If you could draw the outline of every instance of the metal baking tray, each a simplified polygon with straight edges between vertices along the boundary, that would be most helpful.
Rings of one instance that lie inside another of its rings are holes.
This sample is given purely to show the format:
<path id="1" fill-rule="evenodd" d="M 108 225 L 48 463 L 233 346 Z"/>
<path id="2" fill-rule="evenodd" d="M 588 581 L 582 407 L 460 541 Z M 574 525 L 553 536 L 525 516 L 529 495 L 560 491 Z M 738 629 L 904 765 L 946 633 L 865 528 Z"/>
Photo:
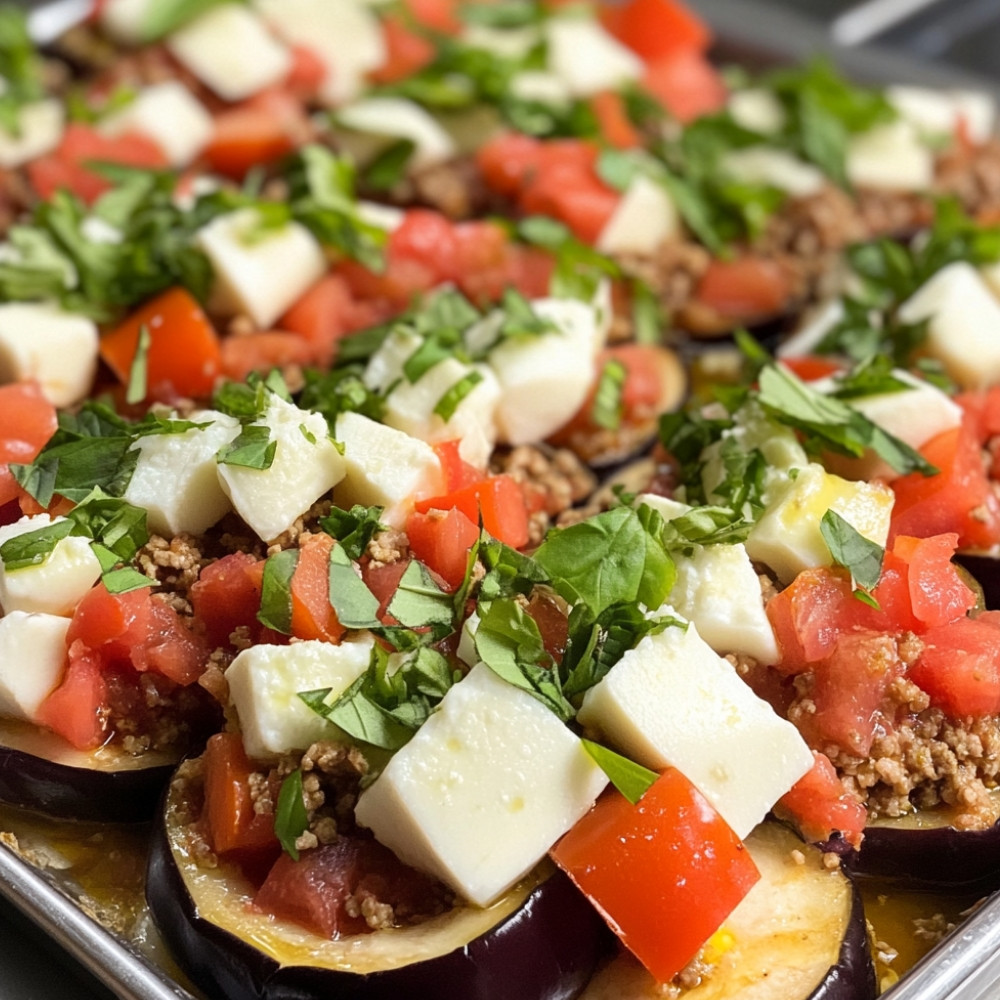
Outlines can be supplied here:
<path id="1" fill-rule="evenodd" d="M 917 61 L 898 52 L 873 45 L 855 48 L 838 45 L 828 29 L 801 13 L 758 0 L 688 0 L 715 26 L 720 57 L 758 67 L 801 60 L 824 52 L 854 78 L 875 84 L 902 82 L 945 87 L 972 87 L 987 91 L 1000 99 L 1000 80 L 985 79 L 952 67 Z M 57 871 L 34 867 L 0 841 L 0 893 L 121 1000 L 199 1000 L 135 943 L 97 923 L 80 905 L 72 884 Z M 986 900 L 977 911 L 912 968 L 885 996 L 895 1000 L 983 1000 L 1000 995 L 1000 892 Z M 88 13 L 93 0 L 18 0 L 31 9 L 31 31 L 40 42 L 49 42 Z"/>

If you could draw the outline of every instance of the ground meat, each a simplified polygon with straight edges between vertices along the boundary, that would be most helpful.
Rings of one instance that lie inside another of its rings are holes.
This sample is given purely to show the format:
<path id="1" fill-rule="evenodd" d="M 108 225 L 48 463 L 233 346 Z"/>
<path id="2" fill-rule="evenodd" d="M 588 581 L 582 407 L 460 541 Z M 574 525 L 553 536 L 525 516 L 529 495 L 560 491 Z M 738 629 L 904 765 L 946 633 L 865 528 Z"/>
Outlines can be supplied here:
<path id="1" fill-rule="evenodd" d="M 204 555 L 197 539 L 190 535 L 182 533 L 168 540 L 159 535 L 153 534 L 137 554 L 136 560 L 141 571 L 161 585 L 160 593 L 174 609 L 183 614 L 190 615 L 191 611 L 188 595 L 190 588 L 197 580 L 202 569 L 209 560 Z"/>
<path id="2" fill-rule="evenodd" d="M 431 165 L 414 172 L 395 194 L 399 196 L 402 203 L 415 203 L 434 208 L 451 219 L 458 220 L 492 214 L 498 209 L 497 198 L 485 183 L 473 156 L 459 156 L 445 162 Z"/>
<path id="3" fill-rule="evenodd" d="M 409 547 L 405 533 L 396 529 L 389 528 L 376 534 L 369 543 L 367 550 L 373 564 L 385 566 L 397 563 L 408 555 Z"/>
<path id="4" fill-rule="evenodd" d="M 992 139 L 984 145 L 970 149 L 961 145 L 954 146 L 939 157 L 936 166 L 936 187 L 941 193 L 953 195 L 958 198 L 969 213 L 989 215 L 996 212 L 1000 204 L 1000 140 Z"/>
<path id="5" fill-rule="evenodd" d="M 622 254 L 617 259 L 625 273 L 641 280 L 655 293 L 668 313 L 673 313 L 689 302 L 695 291 L 698 282 L 712 260 L 708 249 L 697 243 L 685 239 L 663 243 L 653 254 Z"/>

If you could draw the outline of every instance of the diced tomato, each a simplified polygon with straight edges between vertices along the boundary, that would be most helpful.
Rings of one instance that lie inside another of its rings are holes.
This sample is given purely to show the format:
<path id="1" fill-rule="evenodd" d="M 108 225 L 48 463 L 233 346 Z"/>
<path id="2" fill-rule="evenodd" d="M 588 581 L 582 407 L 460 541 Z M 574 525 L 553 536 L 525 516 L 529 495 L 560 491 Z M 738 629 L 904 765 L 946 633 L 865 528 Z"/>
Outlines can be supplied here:
<path id="1" fill-rule="evenodd" d="M 245 851 L 278 850 L 279 845 L 274 830 L 274 814 L 255 813 L 249 780 L 253 770 L 244 750 L 241 738 L 237 733 L 216 733 L 208 740 L 203 757 L 204 777 L 204 814 L 209 842 L 217 855 L 233 851 Z"/>
<path id="2" fill-rule="evenodd" d="M 822 356 L 807 355 L 798 357 L 781 358 L 780 363 L 802 381 L 808 382 L 828 377 L 841 371 L 843 366 L 837 361 Z"/>
<path id="3" fill-rule="evenodd" d="M 362 562 L 362 577 L 363 581 L 379 602 L 377 616 L 380 620 L 385 621 L 387 608 L 395 595 L 402 577 L 411 559 L 401 559 L 393 563 L 386 564 L 371 562 Z"/>
<path id="4" fill-rule="evenodd" d="M 958 538 L 957 534 L 943 534 L 925 538 L 915 538 L 908 536 L 897 536 L 893 544 L 893 552 L 905 560 L 908 567 L 907 579 L 910 603 L 914 617 L 925 626 L 940 626 L 965 616 L 975 604 L 976 596 L 959 575 L 951 560 L 955 552 Z"/>
<path id="5" fill-rule="evenodd" d="M 198 579 L 191 587 L 189 594 L 195 618 L 204 629 L 207 640 L 212 647 L 229 646 L 231 634 L 238 628 L 249 628 L 252 632 L 259 627 L 256 616 L 260 606 L 261 592 L 261 573 L 251 571 L 262 565 L 262 561 L 245 552 L 237 552 L 225 556 L 203 568 Z"/>
<path id="6" fill-rule="evenodd" d="M 520 199 L 520 207 L 526 215 L 549 215 L 565 223 L 582 242 L 594 244 L 621 201 L 621 193 L 607 186 L 593 171 L 568 164 L 544 167 L 523 189 Z"/>
<path id="7" fill-rule="evenodd" d="M 891 522 L 891 535 L 909 535 L 919 537 L 952 533 L 957 534 L 959 547 L 988 548 L 1000 540 L 1000 502 L 990 487 L 982 462 L 974 421 L 966 418 L 961 426 L 936 435 L 919 450 L 939 471 L 936 475 L 926 476 L 916 472 L 898 478 L 891 483 L 895 498 Z"/>
<path id="8" fill-rule="evenodd" d="M 524 184 L 538 171 L 541 159 L 541 141 L 520 133 L 512 132 L 498 135 L 484 143 L 477 152 L 477 164 L 487 184 L 494 190 L 509 197 L 516 196 Z"/>
<path id="9" fill-rule="evenodd" d="M 308 45 L 294 44 L 289 47 L 292 58 L 292 66 L 285 83 L 286 88 L 301 97 L 309 98 L 315 95 L 327 77 L 328 71 L 326 63 Z"/>
<path id="10" fill-rule="evenodd" d="M 158 673 L 183 686 L 194 683 L 205 670 L 210 652 L 204 639 L 190 630 L 173 608 L 150 597 L 146 635 L 142 643 L 132 648 L 130 658 L 132 664 L 139 672 L 152 671 Z"/>
<path id="11" fill-rule="evenodd" d="M 457 508 L 446 511 L 432 511 L 428 513 L 413 512 L 407 520 L 405 528 L 413 555 L 447 582 L 451 590 L 456 590 L 463 581 L 467 567 L 469 553 L 479 536 L 478 526 Z"/>
<path id="12" fill-rule="evenodd" d="M 311 345 L 313 352 L 313 362 L 327 366 L 334 358 L 338 341 L 347 331 L 347 323 L 353 301 L 347 282 L 339 275 L 330 274 L 323 277 L 297 300 L 279 321 L 279 328 L 299 335 Z"/>
<path id="13" fill-rule="evenodd" d="M 427 65 L 434 59 L 435 51 L 433 43 L 427 38 L 411 30 L 399 15 L 390 15 L 383 18 L 382 25 L 386 51 L 386 58 L 382 65 L 369 75 L 373 82 L 383 84 L 395 83 L 412 75 Z"/>
<path id="14" fill-rule="evenodd" d="M 0 386 L 0 508 L 19 497 L 20 489 L 8 467 L 10 463 L 27 464 L 34 460 L 57 428 L 57 419 L 55 407 L 45 399 L 41 389 L 36 382 L 22 382 Z"/>
<path id="15" fill-rule="evenodd" d="M 747 256 L 729 260 L 713 260 L 699 281 L 695 294 L 697 301 L 726 317 L 741 318 L 763 317 L 781 312 L 785 307 L 791 291 L 787 276 L 781 266 L 774 261 L 758 257 Z"/>
<path id="16" fill-rule="evenodd" d="M 246 101 L 217 115 L 212 139 L 202 155 L 212 169 L 231 177 L 240 178 L 252 167 L 270 163 L 288 154 L 311 137 L 312 127 L 301 102 L 287 90 L 273 89 L 259 93 Z"/>
<path id="17" fill-rule="evenodd" d="M 361 914 L 348 912 L 348 901 L 369 896 L 412 913 L 426 912 L 429 900 L 434 898 L 434 880 L 407 867 L 390 851 L 374 840 L 341 835 L 332 843 L 302 852 L 297 862 L 285 853 L 278 858 L 254 899 L 254 909 L 295 923 L 328 938 L 368 933 L 371 929 Z"/>
<path id="18" fill-rule="evenodd" d="M 904 667 L 899 658 L 895 639 L 889 634 L 870 631 L 853 631 L 840 634 L 830 655 L 812 666 L 812 686 L 809 693 L 816 709 L 799 725 L 809 741 L 821 745 L 831 742 L 858 756 L 865 756 L 869 753 L 880 717 L 879 710 L 892 682 L 903 675 Z"/>
<path id="19" fill-rule="evenodd" d="M 334 542 L 331 536 L 321 533 L 311 535 L 301 543 L 298 560 L 291 581 L 292 616 L 291 621 L 292 634 L 300 639 L 324 641 L 338 643 L 345 632 L 330 602 L 329 571 L 329 558 Z"/>
<path id="20" fill-rule="evenodd" d="M 978 392 L 966 392 L 956 396 L 955 401 L 961 405 L 966 414 L 974 423 L 976 438 L 983 445 L 989 437 L 1000 435 L 1000 386 L 994 386 Z"/>
<path id="21" fill-rule="evenodd" d="M 220 368 L 223 375 L 230 379 L 242 382 L 252 372 L 267 372 L 274 368 L 283 368 L 290 365 L 307 365 L 313 360 L 314 348 L 306 338 L 296 333 L 281 331 L 255 331 L 249 333 L 229 336 L 223 339 L 220 346 Z"/>
<path id="22" fill-rule="evenodd" d="M 808 841 L 816 842 L 829 840 L 835 832 L 841 833 L 848 842 L 856 847 L 860 846 L 867 815 L 866 809 L 845 791 L 830 760 L 822 753 L 813 750 L 814 762 L 812 768 L 780 799 L 780 806 L 794 817 L 804 838 Z"/>
<path id="23" fill-rule="evenodd" d="M 445 489 L 448 494 L 476 484 L 486 478 L 486 471 L 478 469 L 462 459 L 460 453 L 461 441 L 456 439 L 436 443 L 433 448 L 440 462 L 444 477 Z"/>
<path id="24" fill-rule="evenodd" d="M 459 0 L 404 0 L 404 5 L 411 17 L 419 24 L 435 32 L 448 35 L 458 34 L 462 29 L 463 23 L 458 14 Z"/>
<path id="25" fill-rule="evenodd" d="M 624 3 L 602 4 L 600 10 L 601 21 L 611 33 L 645 59 L 654 60 L 671 56 L 684 51 L 705 52 L 711 43 L 712 35 L 706 24 L 686 6 L 674 0 L 629 0 Z"/>
<path id="26" fill-rule="evenodd" d="M 105 723 L 103 714 L 107 693 L 99 657 L 78 641 L 70 644 L 66 671 L 60 683 L 38 707 L 37 721 L 51 729 L 79 750 L 90 750 L 101 746 L 106 738 Z"/>
<path id="27" fill-rule="evenodd" d="M 561 661 L 567 646 L 569 630 L 567 614 L 555 600 L 536 590 L 529 600 L 527 610 L 538 627 L 544 648 L 557 664 Z"/>
<path id="28" fill-rule="evenodd" d="M 27 169 L 31 185 L 42 199 L 49 199 L 57 190 L 66 189 L 90 204 L 111 187 L 111 182 L 92 171 L 88 165 L 93 162 L 106 162 L 141 168 L 160 168 L 168 166 L 167 158 L 157 143 L 150 138 L 137 133 L 128 133 L 113 137 L 106 136 L 93 127 L 79 123 L 72 123 L 67 126 L 59 146 L 52 152 L 29 162 Z"/>
<path id="29" fill-rule="evenodd" d="M 442 275 L 441 281 L 453 281 L 465 295 L 478 304 L 483 305 L 498 301 L 510 283 L 509 273 L 508 236 L 500 225 L 491 221 L 468 221 L 455 224 L 453 231 L 455 274 Z"/>
<path id="30" fill-rule="evenodd" d="M 518 244 L 507 244 L 507 261 L 508 283 L 528 299 L 542 298 L 549 294 L 555 265 L 555 260 L 551 253 L 540 248 Z"/>
<path id="31" fill-rule="evenodd" d="M 758 880 L 759 872 L 743 844 L 696 788 L 678 770 L 668 768 L 635 806 L 616 791 L 609 791 L 551 850 L 553 859 L 597 907 L 624 943 L 660 983 L 670 981 L 695 955 Z"/>
<path id="32" fill-rule="evenodd" d="M 619 149 L 634 148 L 640 144 L 640 135 L 628 117 L 624 101 L 619 93 L 612 91 L 603 91 L 591 98 L 590 105 L 598 122 L 601 135 L 610 146 Z"/>
<path id="33" fill-rule="evenodd" d="M 150 337 L 146 360 L 147 400 L 170 402 L 182 397 L 196 398 L 209 396 L 220 373 L 221 357 L 219 339 L 211 323 L 198 303 L 186 289 L 175 286 L 142 305 L 118 326 L 103 335 L 100 342 L 101 357 L 122 383 L 128 384 L 142 329 L 146 328 Z"/>
<path id="34" fill-rule="evenodd" d="M 414 508 L 421 513 L 427 513 L 431 510 L 446 511 L 455 508 L 459 510 L 472 522 L 478 524 L 481 517 L 484 529 L 495 538 L 514 548 L 520 548 L 527 544 L 529 537 L 528 512 L 523 492 L 519 484 L 507 474 L 490 477 L 480 482 L 443 496 L 418 501 Z"/>
<path id="35" fill-rule="evenodd" d="M 953 717 L 982 716 L 1000 713 L 1000 625 L 991 617 L 982 616 L 974 619 L 964 618 L 929 630 L 923 635 L 924 649 L 909 672 L 910 679 L 930 696 L 932 702 Z"/>
<path id="36" fill-rule="evenodd" d="M 649 62 L 642 78 L 642 84 L 655 97 L 682 123 L 688 123 L 701 116 L 721 110 L 725 105 L 728 95 L 725 83 L 720 74 L 704 55 L 693 49 L 683 49 L 674 53 Z"/>

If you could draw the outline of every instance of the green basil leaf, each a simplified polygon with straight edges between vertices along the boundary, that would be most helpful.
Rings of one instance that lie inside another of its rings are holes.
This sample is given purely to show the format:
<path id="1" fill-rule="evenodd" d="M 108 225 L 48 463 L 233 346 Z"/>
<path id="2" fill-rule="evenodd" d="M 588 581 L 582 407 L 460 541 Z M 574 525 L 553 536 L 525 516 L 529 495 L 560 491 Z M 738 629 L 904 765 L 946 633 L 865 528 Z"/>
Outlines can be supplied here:
<path id="1" fill-rule="evenodd" d="M 332 507 L 327 517 L 320 520 L 320 525 L 325 532 L 336 538 L 350 559 L 356 561 L 360 560 L 365 553 L 372 538 L 386 527 L 379 521 L 384 508 L 378 506 L 366 507 L 355 504 L 349 511 L 336 507 Z"/>
<path id="2" fill-rule="evenodd" d="M 287 635 L 291 634 L 292 607 L 291 580 L 299 560 L 299 551 L 295 549 L 286 549 L 269 557 L 264 566 L 260 607 L 257 614 L 258 621 L 276 631 Z"/>
<path id="3" fill-rule="evenodd" d="M 74 523 L 68 519 L 46 525 L 40 528 L 20 534 L 6 540 L 0 547 L 0 558 L 5 570 L 9 572 L 43 563 L 59 541 L 71 534 L 74 528 Z"/>
<path id="4" fill-rule="evenodd" d="M 220 449 L 216 457 L 217 463 L 259 470 L 266 470 L 272 465 L 277 447 L 277 441 L 271 439 L 271 429 L 265 425 L 251 424 L 243 427 L 240 434 L 231 442 Z"/>
<path id="5" fill-rule="evenodd" d="M 347 628 L 371 628 L 379 625 L 377 614 L 380 602 L 360 578 L 345 548 L 338 541 L 331 549 L 329 560 L 329 600 L 341 625 Z"/>
<path id="6" fill-rule="evenodd" d="M 820 524 L 821 533 L 835 562 L 849 571 L 856 585 L 867 591 L 872 589 L 878 584 L 881 574 L 885 550 L 879 545 L 862 536 L 850 523 L 834 510 L 830 509 L 824 514 Z"/>
<path id="7" fill-rule="evenodd" d="M 133 568 L 125 567 L 107 571 L 102 574 L 101 580 L 108 592 L 114 594 L 119 594 L 133 591 L 139 589 L 156 586 L 156 582 Z"/>
<path id="8" fill-rule="evenodd" d="M 643 796 L 659 777 L 657 772 L 646 768 L 623 756 L 601 745 L 582 738 L 583 747 L 606 774 L 614 786 L 631 804 L 636 805 Z"/>
<path id="9" fill-rule="evenodd" d="M 308 813 L 305 805 L 302 770 L 298 768 L 285 777 L 280 788 L 275 814 L 274 831 L 282 847 L 295 861 L 299 861 L 299 852 L 295 842 L 308 828 Z"/>
<path id="10" fill-rule="evenodd" d="M 626 366 L 618 359 L 612 358 L 604 362 L 599 376 L 595 396 L 591 410 L 591 419 L 597 426 L 610 431 L 615 431 L 620 427 L 624 412 L 624 387 L 628 372 Z"/>
<path id="11" fill-rule="evenodd" d="M 483 376 L 481 372 L 474 370 L 467 373 L 447 390 L 438 401 L 433 412 L 447 422 L 451 419 L 460 404 L 472 391 L 475 387 L 483 381 Z"/>
<path id="12" fill-rule="evenodd" d="M 415 559 L 410 562 L 399 581 L 398 588 L 387 609 L 388 613 L 407 628 L 415 628 L 438 625 L 451 627 L 453 620 L 453 603 L 451 594 L 441 590 L 432 578 L 428 569 Z"/>
<path id="13" fill-rule="evenodd" d="M 401 139 L 390 144 L 366 165 L 364 173 L 365 184 L 374 191 L 389 191 L 404 179 L 417 145 L 410 139 Z"/>

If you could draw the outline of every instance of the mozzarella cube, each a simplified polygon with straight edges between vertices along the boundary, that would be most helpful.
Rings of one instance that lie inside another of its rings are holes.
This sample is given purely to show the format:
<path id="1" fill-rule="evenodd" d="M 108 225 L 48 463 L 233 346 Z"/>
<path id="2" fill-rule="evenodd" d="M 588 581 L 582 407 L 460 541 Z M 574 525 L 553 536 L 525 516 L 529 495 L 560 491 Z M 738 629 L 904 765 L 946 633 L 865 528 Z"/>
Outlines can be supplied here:
<path id="1" fill-rule="evenodd" d="M 14 611 L 0 618 L 0 717 L 19 719 L 37 723 L 38 707 L 61 681 L 65 670 L 67 655 L 66 635 L 70 624 L 70 618 L 46 614 Z"/>
<path id="2" fill-rule="evenodd" d="M 92 587 L 101 575 L 101 567 L 91 548 L 89 539 L 78 536 L 69 536 L 58 540 L 53 548 L 40 563 L 10 570 L 0 564 L 0 609 L 5 615 L 14 611 L 35 612 L 51 615 L 70 615 L 78 602 Z M 47 513 L 20 518 L 12 524 L 0 527 L 0 546 L 9 540 L 66 519 L 58 517 L 53 521 Z"/>
<path id="3" fill-rule="evenodd" d="M 416 499 L 438 495 L 444 491 L 444 479 L 439 459 L 430 445 L 399 430 L 379 423 L 358 413 L 346 412 L 338 415 L 335 436 L 343 446 L 347 473 L 335 490 L 335 499 L 338 505 L 345 509 L 354 504 L 384 507 L 381 520 L 397 528 L 402 527 Z"/>
<path id="4" fill-rule="evenodd" d="M 975 144 L 985 143 L 993 134 L 996 121 L 996 103 L 988 93 L 966 90 L 945 91 L 913 86 L 896 85 L 886 88 L 886 96 L 901 116 L 912 124 L 923 135 L 932 140 L 952 137 L 960 125 L 968 137 Z"/>
<path id="5" fill-rule="evenodd" d="M 178 81 L 167 81 L 143 89 L 132 101 L 121 110 L 102 120 L 100 130 L 107 135 L 116 136 L 126 133 L 139 133 L 155 141 L 164 153 L 171 167 L 185 167 L 194 160 L 211 139 L 214 131 L 213 119 L 204 106 L 193 96 L 188 88 Z"/>
<path id="6" fill-rule="evenodd" d="M 480 622 L 480 618 L 477 611 L 473 611 L 463 622 L 456 652 L 457 658 L 471 668 L 479 662 L 479 657 L 475 645 L 475 638 Z"/>
<path id="7" fill-rule="evenodd" d="M 765 612 L 758 576 L 743 544 L 716 544 L 694 547 L 691 555 L 675 554 L 677 578 L 669 597 L 671 605 L 685 618 L 694 623 L 706 643 L 719 654 L 738 653 L 752 657 L 764 665 L 777 662 L 779 654 L 773 630 Z"/>
<path id="8" fill-rule="evenodd" d="M 485 25 L 467 24 L 462 28 L 461 39 L 468 47 L 484 50 L 503 59 L 523 60 L 541 40 L 540 30 L 534 24 L 518 28 L 496 28 Z"/>
<path id="9" fill-rule="evenodd" d="M 738 125 L 745 129 L 765 135 L 772 135 L 783 130 L 788 117 L 780 100 L 772 91 L 761 88 L 751 87 L 734 91 L 729 97 L 727 103 L 729 112 Z"/>
<path id="10" fill-rule="evenodd" d="M 230 416 L 214 411 L 192 413 L 189 420 L 209 426 L 177 433 L 149 435 L 139 438 L 131 447 L 138 452 L 137 464 L 123 496 L 127 501 L 146 510 L 149 530 L 169 538 L 181 533 L 200 535 L 222 518 L 232 507 L 219 481 L 216 453 L 240 434 L 240 423 Z"/>
<path id="11" fill-rule="evenodd" d="M 359 0 L 255 0 L 255 5 L 277 34 L 289 44 L 306 47 L 326 65 L 327 73 L 320 91 L 320 98 L 332 105 L 340 105 L 357 97 L 364 89 L 366 75 L 384 64 L 388 56 L 383 30 L 375 13 Z"/>
<path id="12" fill-rule="evenodd" d="M 568 105 L 574 99 L 569 87 L 563 78 L 554 73 L 542 70 L 525 70 L 514 75 L 509 84 L 511 94 L 521 100 L 557 107 Z"/>
<path id="13" fill-rule="evenodd" d="M 126 44 L 137 44 L 146 40 L 145 26 L 151 11 L 159 0 L 105 0 L 100 9 L 100 25 L 113 39 Z"/>
<path id="14" fill-rule="evenodd" d="M 315 501 L 331 490 L 344 476 L 346 468 L 344 458 L 331 440 L 325 419 L 320 414 L 305 411 L 273 394 L 264 415 L 256 424 L 268 427 L 276 448 L 272 464 L 266 470 L 219 463 L 217 470 L 222 487 L 236 511 L 263 541 L 273 540 L 293 526 L 298 517 L 306 513 Z"/>
<path id="15" fill-rule="evenodd" d="M 605 90 L 614 89 L 627 82 L 640 79 L 644 70 L 643 62 L 635 53 L 608 33 L 597 20 L 569 16 L 551 18 L 545 25 L 549 66 L 552 72 L 563 79 L 574 97 L 588 97 Z"/>
<path id="16" fill-rule="evenodd" d="M 632 180 L 618 205 L 598 237 L 596 248 L 604 254 L 651 254 L 663 243 L 679 237 L 682 229 L 680 217 L 673 200 L 662 185 L 641 174 Z"/>
<path id="17" fill-rule="evenodd" d="M 692 506 L 674 499 L 651 493 L 643 493 L 637 495 L 634 502 L 636 509 L 644 505 L 658 512 L 667 522 L 683 516 L 693 510 Z"/>
<path id="18" fill-rule="evenodd" d="M 793 725 L 780 717 L 742 681 L 735 669 L 704 642 L 693 623 L 644 637 L 585 696 L 577 720 L 598 733 L 628 757 L 649 768 L 677 767 L 696 785 L 739 837 L 744 839 L 780 797 L 812 767 L 812 753 Z M 665 606 L 658 613 L 671 614 L 673 609 Z"/>
<path id="19" fill-rule="evenodd" d="M 940 361 L 950 376 L 964 388 L 973 389 L 984 388 L 1000 379 L 1000 305 L 983 278 L 970 263 L 957 261 L 941 269 L 900 306 L 897 315 L 901 323 L 917 323 L 928 320 L 926 337 L 921 345 L 921 352 Z"/>
<path id="20" fill-rule="evenodd" d="M 499 678 L 490 668 L 481 663 L 447 692 L 439 707 L 405 747 L 398 751 L 378 778 L 359 798 L 355 817 L 403 861 L 442 880 L 472 902 L 484 907 L 526 874 L 592 805 L 608 780 L 577 739 L 553 713 L 531 695 Z"/>
<path id="21" fill-rule="evenodd" d="M 315 640 L 283 645 L 257 645 L 240 651 L 226 671 L 230 701 L 236 710 L 247 755 L 253 760 L 266 758 L 297 750 L 304 750 L 317 741 L 344 738 L 340 729 L 311 709 L 298 697 L 298 693 L 331 688 L 331 698 L 336 698 L 367 670 L 374 642 L 370 633 L 336 644 Z"/>
<path id="22" fill-rule="evenodd" d="M 217 217 L 197 233 L 196 242 L 209 258 L 215 273 L 212 307 L 214 311 L 233 315 L 246 312 L 259 328 L 267 329 L 312 285 L 326 272 L 326 263 L 321 246 L 306 228 L 296 222 L 289 222 L 277 229 L 265 228 L 257 211 L 251 207 Z"/>
<path id="23" fill-rule="evenodd" d="M 822 171 L 786 150 L 760 145 L 729 151 L 722 158 L 722 170 L 738 182 L 753 185 L 765 185 L 776 188 L 793 197 L 803 198 L 815 194 L 825 186 L 827 181 Z"/>
<path id="24" fill-rule="evenodd" d="M 388 140 L 407 139 L 415 145 L 408 163 L 408 168 L 417 169 L 440 163 L 455 155 L 456 147 L 448 132 L 424 109 L 414 102 L 405 98 L 388 96 L 364 98 L 347 105 L 337 113 L 337 122 L 343 127 L 376 136 L 384 137 Z"/>
<path id="25" fill-rule="evenodd" d="M 770 566 L 783 584 L 789 584 L 801 570 L 832 565 L 833 559 L 820 528 L 821 521 L 828 510 L 834 510 L 866 538 L 884 548 L 888 535 L 894 493 L 881 483 L 851 482 L 829 473 L 816 463 L 811 463 L 798 470 L 797 475 L 775 490 L 775 497 L 769 499 L 764 513 L 752 529 L 746 541 L 746 548 L 751 558 Z"/>
<path id="26" fill-rule="evenodd" d="M 362 200 L 357 203 L 357 216 L 363 222 L 381 229 L 389 233 L 393 232 L 400 227 L 405 219 L 405 211 L 395 206 L 388 205 Z"/>
<path id="27" fill-rule="evenodd" d="M 847 177 L 852 185 L 886 190 L 924 192 L 931 189 L 934 179 L 934 154 L 931 148 L 922 142 L 915 128 L 904 119 L 880 125 L 852 137 L 848 143 L 846 162 Z"/>
<path id="28" fill-rule="evenodd" d="M 27 302 L 0 304 L 0 383 L 34 380 L 38 382 L 47 400 L 57 407 L 65 407 L 78 402 L 89 394 L 98 363 L 98 331 L 94 322 L 87 317 L 66 312 L 54 303 Z"/>
<path id="29" fill-rule="evenodd" d="M 806 315 L 805 320 L 777 349 L 776 354 L 778 358 L 794 358 L 811 354 L 827 335 L 845 319 L 846 315 L 843 300 L 838 298 L 829 301 L 820 305 Z"/>
<path id="30" fill-rule="evenodd" d="M 228 3 L 211 8 L 169 36 L 167 46 L 173 56 L 189 71 L 225 101 L 239 101 L 284 80 L 291 70 L 292 60 L 289 50 L 272 36 L 262 19 L 242 3 Z"/>
<path id="31" fill-rule="evenodd" d="M 555 324 L 555 330 L 524 338 L 507 338 L 491 351 L 488 359 L 502 389 L 496 412 L 496 423 L 501 441 L 516 446 L 546 438 L 565 424 L 583 404 L 595 379 L 595 359 L 604 342 L 605 328 L 600 307 L 569 299 L 542 299 L 532 303 L 535 314 Z"/>
<path id="32" fill-rule="evenodd" d="M 16 133 L 0 126 L 0 169 L 14 169 L 54 149 L 61 141 L 64 124 L 64 112 L 62 103 L 53 99 L 46 99 L 24 105 L 18 111 L 18 129 Z"/>

